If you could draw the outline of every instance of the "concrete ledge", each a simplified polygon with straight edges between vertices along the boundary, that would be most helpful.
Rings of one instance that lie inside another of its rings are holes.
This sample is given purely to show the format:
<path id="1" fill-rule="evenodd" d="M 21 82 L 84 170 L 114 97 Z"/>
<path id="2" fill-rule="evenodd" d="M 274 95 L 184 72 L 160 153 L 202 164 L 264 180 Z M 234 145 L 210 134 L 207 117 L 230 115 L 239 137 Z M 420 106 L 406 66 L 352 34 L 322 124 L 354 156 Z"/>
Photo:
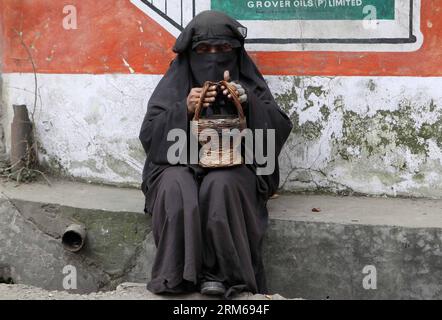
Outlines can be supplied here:
<path id="1" fill-rule="evenodd" d="M 442 228 L 442 200 L 424 199 L 417 199 L 374 197 L 327 196 L 313 195 L 284 195 L 273 201 L 269 201 L 269 208 L 272 219 L 292 221 L 334 223 L 354 225 L 391 226 L 411 228 Z M 322 211 L 318 213 L 311 212 L 313 208 L 318 208 Z"/>
<path id="2" fill-rule="evenodd" d="M 320 196 L 312 195 L 283 195 L 277 199 L 269 201 L 270 223 L 264 247 L 266 270 L 271 293 L 277 293 L 289 298 L 330 299 L 442 299 L 442 200 Z M 0 246 L 0 264 L 9 268 L 13 279 L 20 283 L 38 286 L 52 290 L 62 290 L 62 267 L 67 264 L 75 265 L 83 277 L 79 283 L 78 293 L 89 292 L 100 289 L 114 289 L 118 284 L 126 281 L 144 283 L 149 280 L 149 273 L 155 249 L 150 231 L 149 217 L 142 213 L 143 197 L 139 190 L 125 189 L 60 181 L 51 187 L 39 184 L 22 185 L 4 184 L 0 187 L 0 241 L 7 244 Z M 79 254 L 69 254 L 63 251 L 58 236 L 64 222 L 74 219 L 85 223 L 89 229 L 87 247 Z M 377 275 L 376 291 L 363 288 L 364 270 L 365 266 L 375 266 Z M 312 208 L 320 208 L 320 212 L 312 212 Z"/>
<path id="3" fill-rule="evenodd" d="M 137 283 L 122 283 L 117 287 L 115 291 L 100 292 L 85 294 L 71 294 L 65 291 L 49 291 L 34 287 L 25 285 L 12 285 L 0 284 L 0 300 L 219 300 L 224 300 L 220 297 L 206 296 L 197 293 L 173 295 L 156 295 L 146 290 L 145 284 Z M 263 301 L 276 300 L 288 300 L 280 295 L 271 295 L 253 294 L 244 292 L 232 298 L 235 300 L 259 300 Z M 299 299 L 290 299 L 294 301 Z"/>
<path id="4" fill-rule="evenodd" d="M 118 188 L 116 187 L 59 180 L 60 181 L 53 181 L 51 186 L 44 183 L 37 183 L 16 185 L 14 182 L 2 182 L 0 185 L 0 192 L 9 198 L 14 199 L 51 204 L 56 204 L 69 207 L 117 212 L 124 212 L 143 213 L 144 200 L 141 191 L 128 188 Z"/>

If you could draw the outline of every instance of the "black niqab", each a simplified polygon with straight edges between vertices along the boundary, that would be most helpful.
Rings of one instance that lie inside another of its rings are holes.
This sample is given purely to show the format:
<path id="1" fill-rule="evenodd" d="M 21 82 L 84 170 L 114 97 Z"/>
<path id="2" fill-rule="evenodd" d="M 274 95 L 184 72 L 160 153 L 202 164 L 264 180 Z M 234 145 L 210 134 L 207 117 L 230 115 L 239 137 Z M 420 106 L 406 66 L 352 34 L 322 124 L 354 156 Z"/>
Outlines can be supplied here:
<path id="1" fill-rule="evenodd" d="M 190 57 L 190 65 L 195 85 L 201 87 L 202 87 L 206 81 L 218 82 L 224 79 L 224 70 L 229 70 L 231 79 L 238 79 L 239 74 L 237 54 L 236 49 L 229 52 L 205 53 L 200 54 L 193 50 L 189 53 Z M 212 44 L 209 39 L 205 42 Z"/>

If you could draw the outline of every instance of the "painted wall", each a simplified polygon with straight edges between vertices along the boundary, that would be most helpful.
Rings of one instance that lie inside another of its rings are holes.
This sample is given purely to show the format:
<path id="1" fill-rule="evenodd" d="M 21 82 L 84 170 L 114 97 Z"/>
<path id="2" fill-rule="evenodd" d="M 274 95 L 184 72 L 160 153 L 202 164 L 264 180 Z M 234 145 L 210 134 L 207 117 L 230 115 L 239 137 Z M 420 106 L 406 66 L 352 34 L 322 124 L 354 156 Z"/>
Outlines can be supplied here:
<path id="1" fill-rule="evenodd" d="M 412 1 L 414 12 L 408 17 L 404 0 L 396 0 L 394 20 L 378 20 L 380 28 L 372 32 L 361 29 L 359 34 L 352 34 L 346 26 L 355 21 L 335 21 L 336 29 L 319 23 L 317 29 L 324 30 L 313 39 L 327 39 L 320 43 L 304 43 L 301 25 L 311 25 L 318 22 L 291 20 L 294 43 L 282 44 L 277 34 L 268 36 L 280 41 L 276 44 L 262 42 L 248 43 L 250 54 L 264 74 L 278 102 L 289 114 L 295 125 L 288 143 L 281 156 L 282 188 L 291 191 L 303 190 L 398 195 L 442 197 L 442 53 L 442 4 L 439 0 Z M 149 97 L 174 55 L 170 50 L 181 25 L 192 17 L 191 1 L 185 1 L 182 19 L 159 5 L 159 0 L 156 9 L 141 1 L 133 0 L 93 1 L 1 0 L 2 89 L 3 123 L 8 148 L 10 136 L 9 128 L 12 117 L 12 104 L 25 103 L 33 110 L 43 159 L 52 168 L 75 177 L 93 181 L 137 186 L 145 157 L 137 138 Z M 385 29 L 386 38 L 400 35 L 388 34 L 389 26 L 396 26 L 398 34 L 409 28 L 412 20 L 414 43 L 375 43 Z M 37 78 L 37 102 L 34 109 L 34 73 L 28 51 L 35 66 Z M 210 5 L 210 1 L 195 1 L 195 13 Z M 361 43 L 346 43 L 341 39 L 352 39 L 356 36 L 363 38 Z M 76 10 L 76 29 L 65 28 L 73 25 L 72 10 L 71 4 Z M 253 29 L 250 37 L 255 39 L 260 30 Z M 264 20 L 269 25 L 277 25 L 278 21 Z M 245 22 L 250 27 L 256 22 Z"/>

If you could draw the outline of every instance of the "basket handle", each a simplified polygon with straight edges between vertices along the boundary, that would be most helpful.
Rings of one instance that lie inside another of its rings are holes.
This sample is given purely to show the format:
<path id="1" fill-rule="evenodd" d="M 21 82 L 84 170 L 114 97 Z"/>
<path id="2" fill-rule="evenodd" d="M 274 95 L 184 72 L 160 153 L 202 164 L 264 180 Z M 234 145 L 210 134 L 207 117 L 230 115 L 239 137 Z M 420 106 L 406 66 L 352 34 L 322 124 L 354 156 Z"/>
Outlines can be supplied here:
<path id="1" fill-rule="evenodd" d="M 228 82 L 224 80 L 223 81 L 215 82 L 206 81 L 203 86 L 201 95 L 196 107 L 193 119 L 194 121 L 198 121 L 200 119 L 200 115 L 206 94 L 209 88 L 214 85 L 219 86 L 225 86 L 232 98 L 234 104 L 238 112 L 240 120 L 244 120 L 245 118 L 243 109 L 240 101 L 236 93 L 236 87 Z"/>

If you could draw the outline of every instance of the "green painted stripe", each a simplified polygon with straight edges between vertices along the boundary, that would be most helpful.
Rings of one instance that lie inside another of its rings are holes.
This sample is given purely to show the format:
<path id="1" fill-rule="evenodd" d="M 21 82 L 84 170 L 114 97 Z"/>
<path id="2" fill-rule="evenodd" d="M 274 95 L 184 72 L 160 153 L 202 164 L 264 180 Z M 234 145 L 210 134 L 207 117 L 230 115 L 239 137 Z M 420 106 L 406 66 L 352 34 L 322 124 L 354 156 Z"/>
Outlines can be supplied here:
<path id="1" fill-rule="evenodd" d="M 212 9 L 222 11 L 236 19 L 241 20 L 363 20 L 367 15 L 364 11 L 365 6 L 375 6 L 378 20 L 395 20 L 395 0 L 288 0 L 268 1 L 264 0 L 260 1 L 254 0 L 211 0 Z"/>

